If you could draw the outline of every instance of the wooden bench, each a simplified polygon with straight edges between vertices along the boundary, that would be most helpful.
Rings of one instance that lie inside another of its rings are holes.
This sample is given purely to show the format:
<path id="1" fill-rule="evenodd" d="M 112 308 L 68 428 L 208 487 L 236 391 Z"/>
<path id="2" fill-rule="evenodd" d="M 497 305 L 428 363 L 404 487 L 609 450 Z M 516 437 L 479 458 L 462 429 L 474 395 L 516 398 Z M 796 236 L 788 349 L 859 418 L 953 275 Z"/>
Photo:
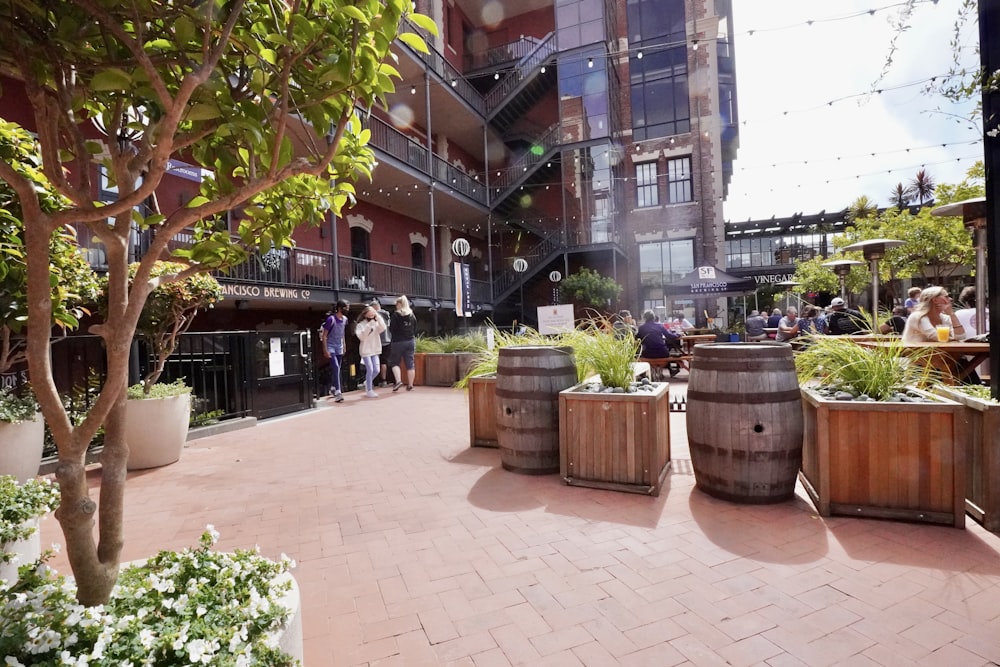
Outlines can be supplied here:
<path id="1" fill-rule="evenodd" d="M 690 363 L 693 359 L 693 355 L 682 355 L 678 356 L 672 356 L 665 358 L 639 358 L 639 362 L 649 364 L 650 367 L 660 369 L 660 376 L 662 377 L 668 373 L 669 365 L 676 363 L 682 368 L 690 373 Z"/>

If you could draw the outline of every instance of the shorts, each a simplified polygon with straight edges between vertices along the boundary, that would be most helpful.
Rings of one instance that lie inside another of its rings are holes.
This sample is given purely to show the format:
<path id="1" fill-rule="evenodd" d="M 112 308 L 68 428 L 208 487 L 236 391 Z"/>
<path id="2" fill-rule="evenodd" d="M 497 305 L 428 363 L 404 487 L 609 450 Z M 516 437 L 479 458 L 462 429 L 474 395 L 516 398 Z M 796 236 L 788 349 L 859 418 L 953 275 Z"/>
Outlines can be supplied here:
<path id="1" fill-rule="evenodd" d="M 392 341 L 390 345 L 389 366 L 399 366 L 401 359 L 408 370 L 415 370 L 415 364 L 414 358 L 415 348 L 415 339 L 411 339 L 400 341 Z"/>

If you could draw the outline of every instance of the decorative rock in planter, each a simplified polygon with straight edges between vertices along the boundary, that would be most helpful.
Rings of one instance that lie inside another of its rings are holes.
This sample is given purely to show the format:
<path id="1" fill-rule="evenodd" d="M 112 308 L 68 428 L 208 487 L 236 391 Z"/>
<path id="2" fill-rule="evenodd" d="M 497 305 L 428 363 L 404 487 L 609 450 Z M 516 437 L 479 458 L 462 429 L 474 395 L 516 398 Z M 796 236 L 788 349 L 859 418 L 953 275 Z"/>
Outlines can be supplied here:
<path id="1" fill-rule="evenodd" d="M 37 475 L 42 457 L 44 442 L 44 423 L 41 414 L 37 414 L 34 420 L 14 423 L 0 421 L 0 475 L 14 475 L 20 484 Z"/>
<path id="2" fill-rule="evenodd" d="M 914 389 L 909 392 L 916 397 L 904 402 L 841 400 L 823 396 L 814 390 L 802 389 L 804 430 L 801 480 L 821 516 L 839 515 L 908 520 L 965 527 L 965 429 L 961 405 L 947 399 L 921 400 L 931 398 L 929 394 Z"/>
<path id="3" fill-rule="evenodd" d="M 670 466 L 670 431 L 669 384 L 651 382 L 644 380 L 637 391 L 586 391 L 586 382 L 559 393 L 559 419 L 560 473 L 567 484 L 657 496 Z"/>
<path id="4" fill-rule="evenodd" d="M 180 457 L 187 436 L 189 424 L 191 393 L 186 393 L 163 398 L 156 398 L 137 400 L 127 400 L 126 405 L 126 415 L 125 436 L 129 449 L 127 469 L 133 470 L 157 467 L 176 462 Z"/>

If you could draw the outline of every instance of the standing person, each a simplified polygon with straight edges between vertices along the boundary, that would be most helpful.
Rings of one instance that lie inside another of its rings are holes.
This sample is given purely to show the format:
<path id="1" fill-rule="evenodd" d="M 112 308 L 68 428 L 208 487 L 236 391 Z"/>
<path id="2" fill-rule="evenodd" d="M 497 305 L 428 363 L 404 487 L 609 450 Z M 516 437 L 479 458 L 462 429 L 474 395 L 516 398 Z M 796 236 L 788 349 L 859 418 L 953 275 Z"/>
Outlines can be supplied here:
<path id="1" fill-rule="evenodd" d="M 798 317 L 798 312 L 796 307 L 789 307 L 786 311 L 785 316 L 780 319 L 775 341 L 780 342 L 788 342 L 800 334 L 800 323 Z"/>
<path id="2" fill-rule="evenodd" d="M 918 287 L 912 287 L 907 291 L 908 297 L 903 304 L 907 311 L 907 314 L 912 313 L 913 310 L 917 305 L 919 301 L 919 297 L 922 289 Z"/>
<path id="3" fill-rule="evenodd" d="M 935 342 L 939 341 L 937 329 L 939 326 L 948 328 L 948 340 L 963 340 L 967 337 L 967 333 L 953 310 L 952 301 L 946 289 L 940 286 L 932 286 L 921 291 L 918 303 L 908 317 L 906 323 L 903 334 L 903 341 L 907 343 L 920 342 Z"/>
<path id="4" fill-rule="evenodd" d="M 341 379 L 341 372 L 346 343 L 346 329 L 348 321 L 349 303 L 344 300 L 338 300 L 333 313 L 327 317 L 323 325 L 321 335 L 321 342 L 324 348 L 325 356 L 331 361 L 332 383 L 335 402 L 343 402 Z"/>
<path id="5" fill-rule="evenodd" d="M 391 338 L 389 365 L 391 366 L 395 381 L 393 391 L 397 391 L 402 387 L 401 370 L 399 366 L 401 359 L 407 366 L 407 391 L 412 391 L 415 376 L 414 359 L 415 347 L 416 319 L 411 309 L 408 298 L 404 295 L 397 298 L 395 303 L 396 307 L 390 318 L 389 330 Z"/>
<path id="6" fill-rule="evenodd" d="M 386 328 L 385 322 L 377 313 L 374 307 L 369 305 L 363 311 L 356 322 L 355 333 L 359 340 L 359 353 L 366 372 L 365 378 L 366 398 L 377 398 L 378 394 L 373 390 L 373 382 L 379 370 L 379 355 L 382 349 L 380 335 Z"/>
<path id="7" fill-rule="evenodd" d="M 381 308 L 380 300 L 377 298 L 371 302 L 371 306 L 375 311 L 378 317 L 382 320 L 385 325 L 385 329 L 381 332 L 380 337 L 381 348 L 380 355 L 380 367 L 379 384 L 384 385 L 387 381 L 388 358 L 390 353 L 390 349 L 391 337 L 388 329 L 389 323 L 389 314 Z"/>
<path id="8" fill-rule="evenodd" d="M 767 339 L 767 335 L 764 329 L 768 321 L 756 310 L 752 310 L 745 323 L 747 340 L 750 341 L 761 341 Z"/>
<path id="9" fill-rule="evenodd" d="M 864 316 L 858 311 L 847 307 L 844 299 L 837 297 L 831 301 L 830 308 L 831 312 L 827 320 L 830 335 L 848 335 L 860 333 L 867 331 L 865 324 Z"/>

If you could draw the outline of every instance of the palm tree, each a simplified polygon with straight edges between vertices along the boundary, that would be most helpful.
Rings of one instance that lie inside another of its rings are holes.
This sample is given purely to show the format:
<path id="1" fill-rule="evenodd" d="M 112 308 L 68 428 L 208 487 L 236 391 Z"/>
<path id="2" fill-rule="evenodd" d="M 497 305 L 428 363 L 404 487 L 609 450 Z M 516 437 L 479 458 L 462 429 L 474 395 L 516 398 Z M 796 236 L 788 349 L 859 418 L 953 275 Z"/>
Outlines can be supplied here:
<path id="1" fill-rule="evenodd" d="M 877 204 L 865 195 L 862 195 L 855 199 L 848 208 L 846 216 L 849 221 L 852 221 L 869 217 L 877 214 L 878 210 Z"/>
<path id="2" fill-rule="evenodd" d="M 890 198 L 890 202 L 901 211 L 907 206 L 911 199 L 908 189 L 904 187 L 902 183 L 898 183 L 891 191 Z"/>
<path id="3" fill-rule="evenodd" d="M 932 200 L 935 188 L 935 184 L 932 177 L 923 169 L 919 170 L 907 189 L 907 193 L 913 198 L 917 199 L 919 204 L 922 205 L 926 202 Z"/>

